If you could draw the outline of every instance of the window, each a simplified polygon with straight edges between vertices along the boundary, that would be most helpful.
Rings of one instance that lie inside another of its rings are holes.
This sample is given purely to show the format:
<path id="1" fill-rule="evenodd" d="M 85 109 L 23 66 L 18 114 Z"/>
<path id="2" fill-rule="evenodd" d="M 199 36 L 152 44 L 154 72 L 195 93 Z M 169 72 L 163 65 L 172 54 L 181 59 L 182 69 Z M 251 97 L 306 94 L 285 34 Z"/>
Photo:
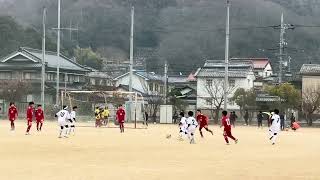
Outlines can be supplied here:
<path id="1" fill-rule="evenodd" d="M 85 82 L 84 76 L 79 76 L 79 82 Z"/>
<path id="2" fill-rule="evenodd" d="M 50 81 L 55 81 L 56 75 L 52 73 L 47 73 L 47 80 Z"/>
<path id="3" fill-rule="evenodd" d="M 206 86 L 208 87 L 212 87 L 213 83 L 212 79 L 207 79 L 206 82 Z"/>
<path id="4" fill-rule="evenodd" d="M 164 86 L 160 86 L 160 94 L 164 94 Z"/>
<path id="5" fill-rule="evenodd" d="M 31 73 L 27 72 L 25 72 L 24 75 L 24 79 L 30 80 L 31 78 Z"/>
<path id="6" fill-rule="evenodd" d="M 152 93 L 153 89 L 153 83 L 150 83 L 149 85 L 149 89 Z"/>
<path id="7" fill-rule="evenodd" d="M 34 72 L 24 72 L 23 75 L 23 79 L 28 80 L 36 79 L 40 79 L 40 74 L 38 74 Z"/>
<path id="8" fill-rule="evenodd" d="M 96 83 L 95 84 L 95 79 L 94 78 L 90 78 L 90 81 L 91 85 L 95 85 Z"/>
<path id="9" fill-rule="evenodd" d="M 232 106 L 236 105 L 235 104 L 235 103 L 230 97 L 228 100 L 228 104 Z"/>
<path id="10" fill-rule="evenodd" d="M 12 79 L 12 72 L 0 72 L 0 79 Z"/>
<path id="11" fill-rule="evenodd" d="M 157 84 L 155 84 L 155 91 L 158 92 L 159 90 L 159 85 Z"/>
<path id="12" fill-rule="evenodd" d="M 229 81 L 229 87 L 235 87 L 235 80 L 231 79 Z"/>
<path id="13" fill-rule="evenodd" d="M 80 76 L 75 76 L 75 82 L 80 82 Z"/>
<path id="14" fill-rule="evenodd" d="M 205 100 L 205 102 L 207 106 L 211 106 L 212 104 L 212 99 L 209 98 Z"/>

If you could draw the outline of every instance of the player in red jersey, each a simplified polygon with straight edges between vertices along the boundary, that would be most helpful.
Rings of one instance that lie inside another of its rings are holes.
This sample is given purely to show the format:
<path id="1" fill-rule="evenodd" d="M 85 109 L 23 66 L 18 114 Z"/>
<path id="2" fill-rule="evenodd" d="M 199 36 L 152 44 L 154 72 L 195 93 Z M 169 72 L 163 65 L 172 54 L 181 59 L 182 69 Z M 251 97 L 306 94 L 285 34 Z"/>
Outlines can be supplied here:
<path id="1" fill-rule="evenodd" d="M 29 105 L 27 109 L 27 126 L 26 135 L 30 135 L 30 131 L 32 124 L 33 117 L 34 115 L 34 102 L 29 102 Z"/>
<path id="2" fill-rule="evenodd" d="M 10 106 L 8 110 L 8 117 L 11 124 L 11 131 L 14 131 L 15 130 L 15 126 L 14 121 L 17 119 L 18 115 L 18 111 L 16 107 L 15 106 L 14 102 L 10 102 Z"/>
<path id="3" fill-rule="evenodd" d="M 213 131 L 208 128 L 209 121 L 208 123 L 208 117 L 201 113 L 201 110 L 197 110 L 197 114 L 196 118 L 198 122 L 198 124 L 200 124 L 199 128 L 200 134 L 202 138 L 204 137 L 202 131 L 203 128 L 207 131 L 211 133 L 213 136 Z"/>
<path id="4" fill-rule="evenodd" d="M 231 132 L 231 124 L 228 116 L 226 115 L 228 114 L 227 111 L 223 111 L 222 114 L 221 127 L 224 126 L 224 133 L 223 133 L 225 140 L 228 146 L 229 144 L 229 142 L 228 137 L 234 140 L 236 144 L 238 141 L 239 140 L 234 137 L 233 136 Z"/>
<path id="5" fill-rule="evenodd" d="M 124 129 L 125 115 L 125 110 L 124 110 L 122 105 L 120 105 L 116 113 L 116 117 L 118 121 L 120 128 L 120 132 L 123 133 L 124 133 Z"/>
<path id="6" fill-rule="evenodd" d="M 37 110 L 35 112 L 35 117 L 37 125 L 37 131 L 41 131 L 42 129 L 43 124 L 44 120 L 44 113 L 42 109 L 42 106 L 40 105 L 38 105 Z"/>

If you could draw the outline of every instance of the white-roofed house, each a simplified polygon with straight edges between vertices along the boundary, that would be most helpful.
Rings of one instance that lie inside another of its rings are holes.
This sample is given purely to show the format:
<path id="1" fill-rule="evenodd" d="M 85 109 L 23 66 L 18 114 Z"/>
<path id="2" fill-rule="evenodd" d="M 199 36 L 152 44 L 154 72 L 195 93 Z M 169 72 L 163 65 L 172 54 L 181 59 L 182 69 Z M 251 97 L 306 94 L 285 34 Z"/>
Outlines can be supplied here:
<path id="1" fill-rule="evenodd" d="M 160 96 L 164 95 L 164 79 L 163 77 L 152 72 L 148 72 L 144 71 L 134 70 L 133 73 L 133 78 L 132 85 L 133 89 L 146 95 L 150 96 L 151 95 L 155 95 Z M 128 72 L 124 74 L 115 78 L 114 77 L 115 85 L 116 87 L 123 86 L 129 86 L 129 82 L 130 76 L 129 72 Z"/>
<path id="2" fill-rule="evenodd" d="M 198 69 L 195 75 L 197 79 L 197 108 L 211 110 L 217 107 L 220 103 L 220 108 L 224 108 L 224 103 L 222 101 L 224 94 L 224 87 L 225 65 L 224 60 L 207 60 L 202 68 Z M 253 88 L 253 84 L 255 77 L 253 69 L 253 65 L 251 61 L 243 61 L 239 62 L 235 61 L 229 61 L 229 73 L 228 106 L 228 110 L 238 110 L 241 108 L 231 100 L 235 91 L 239 88 L 242 88 L 248 90 Z"/>

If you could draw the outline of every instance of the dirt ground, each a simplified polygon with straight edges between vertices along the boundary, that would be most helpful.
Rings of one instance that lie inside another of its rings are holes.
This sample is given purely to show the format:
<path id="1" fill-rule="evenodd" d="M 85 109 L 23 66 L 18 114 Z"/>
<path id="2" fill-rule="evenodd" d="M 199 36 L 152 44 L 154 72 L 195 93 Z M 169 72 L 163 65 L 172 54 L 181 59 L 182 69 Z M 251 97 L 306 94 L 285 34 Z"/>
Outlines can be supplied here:
<path id="1" fill-rule="evenodd" d="M 66 139 L 57 139 L 58 128 L 54 122 L 46 122 L 42 133 L 38 133 L 32 127 L 32 135 L 24 136 L 26 125 L 24 121 L 17 122 L 16 132 L 9 132 L 9 121 L 3 120 L 0 123 L 0 180 L 105 180 L 109 179 L 126 180 L 196 180 L 204 179 L 235 180 L 243 179 L 248 180 L 254 179 L 269 180 L 303 180 L 320 179 L 319 165 L 320 161 L 320 129 L 302 129 L 297 132 L 290 131 L 281 133 L 278 143 L 273 147 L 267 139 L 267 127 L 262 130 L 255 127 L 237 127 L 233 130 L 233 134 L 240 139 L 238 144 L 225 145 L 221 129 L 217 126 L 211 127 L 214 131 L 214 136 L 206 133 L 204 139 L 200 139 L 198 133 L 196 139 L 197 144 L 191 146 L 187 141 L 181 142 L 176 140 L 178 128 L 173 125 L 150 125 L 148 129 L 126 129 L 125 134 L 120 134 L 117 128 L 103 128 L 99 129 L 84 126 L 90 124 L 81 124 L 77 129 L 76 135 Z M 166 134 L 172 134 L 172 139 L 166 139 Z"/>

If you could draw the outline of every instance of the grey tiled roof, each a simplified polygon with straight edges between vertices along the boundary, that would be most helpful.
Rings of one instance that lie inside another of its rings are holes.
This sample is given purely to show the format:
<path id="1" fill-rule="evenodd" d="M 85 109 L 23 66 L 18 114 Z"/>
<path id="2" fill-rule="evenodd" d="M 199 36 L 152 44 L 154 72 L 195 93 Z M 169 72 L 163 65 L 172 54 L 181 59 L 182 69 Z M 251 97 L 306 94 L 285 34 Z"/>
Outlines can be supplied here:
<path id="1" fill-rule="evenodd" d="M 163 81 L 163 77 L 154 73 L 150 72 L 142 71 L 136 71 L 133 73 L 135 73 L 144 77 L 145 77 L 150 80 L 161 81 Z"/>
<path id="2" fill-rule="evenodd" d="M 43 66 L 39 63 L 25 64 L 16 63 L 14 64 L 10 64 L 0 63 L 0 67 L 3 68 L 14 69 L 18 69 L 33 68 L 39 68 Z"/>
<path id="3" fill-rule="evenodd" d="M 219 71 L 215 69 L 201 68 L 203 69 L 200 69 L 196 76 L 199 77 L 222 77 L 220 78 L 224 77 L 225 73 L 224 71 Z M 243 71 L 231 71 L 233 70 L 229 71 L 229 77 L 238 78 L 243 78 L 247 77 L 248 73 L 249 72 Z"/>
<path id="4" fill-rule="evenodd" d="M 168 83 L 188 83 L 189 81 L 188 82 L 188 77 L 184 76 L 169 76 L 168 79 Z"/>
<path id="5" fill-rule="evenodd" d="M 110 77 L 107 73 L 103 72 L 96 71 L 94 72 L 87 73 L 89 74 L 86 76 L 93 78 L 100 78 L 111 79 L 111 75 Z"/>
<path id="6" fill-rule="evenodd" d="M 230 69 L 235 68 L 251 68 L 253 67 L 253 63 L 251 61 L 247 61 L 241 60 L 243 61 L 229 61 L 229 65 L 228 66 Z M 209 68 L 225 68 L 225 64 L 224 60 L 207 60 L 204 65 L 204 67 Z"/>
<path id="7" fill-rule="evenodd" d="M 320 76 L 320 64 L 303 64 L 300 70 L 300 74 L 319 74 Z"/>
<path id="8" fill-rule="evenodd" d="M 145 78 L 147 80 L 160 81 L 164 81 L 164 77 L 161 76 L 151 72 L 141 71 L 133 70 L 133 73 L 138 76 Z M 118 79 L 123 77 L 127 75 L 129 75 L 130 72 L 128 72 L 126 73 L 121 75 L 115 78 L 114 79 L 114 80 L 118 80 Z"/>
<path id="9" fill-rule="evenodd" d="M 0 67 L 11 67 L 17 69 L 27 67 L 41 67 L 42 57 L 42 52 L 43 51 L 34 49 L 21 47 L 18 52 L 17 51 L 1 59 Z M 57 68 L 58 64 L 58 60 L 59 60 L 61 69 L 69 70 L 82 71 L 89 71 L 91 70 L 87 68 L 68 58 L 62 55 L 58 58 L 58 56 L 53 52 L 46 52 L 45 63 L 46 61 L 46 66 L 52 68 Z M 7 60 L 21 55 L 25 57 L 22 58 L 26 58 L 31 60 L 30 63 L 20 63 L 8 61 L 7 63 Z M 4 61 L 5 59 L 5 62 L 1 62 Z"/>
<path id="10" fill-rule="evenodd" d="M 75 70 L 82 71 L 87 71 L 87 69 L 81 65 L 73 61 L 62 55 L 60 57 L 59 55 L 60 68 Z M 57 57 L 56 53 L 50 52 L 46 52 L 46 55 L 45 60 L 47 64 L 48 67 L 56 68 L 58 64 L 58 55 Z M 25 53 L 28 53 L 34 56 L 40 60 L 41 62 L 42 56 L 42 51 L 28 48 L 22 48 L 23 51 L 25 51 Z"/>

